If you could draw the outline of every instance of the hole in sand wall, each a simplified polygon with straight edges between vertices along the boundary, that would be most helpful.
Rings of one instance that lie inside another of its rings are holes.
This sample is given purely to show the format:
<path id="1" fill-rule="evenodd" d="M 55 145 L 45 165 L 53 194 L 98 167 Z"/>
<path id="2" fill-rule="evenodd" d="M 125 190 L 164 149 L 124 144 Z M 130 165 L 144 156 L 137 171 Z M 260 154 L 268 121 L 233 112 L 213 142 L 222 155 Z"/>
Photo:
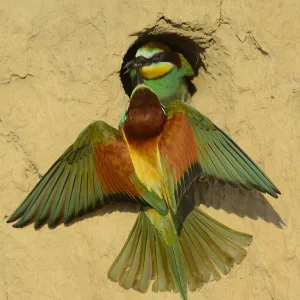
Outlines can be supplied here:
<path id="1" fill-rule="evenodd" d="M 205 50 L 206 49 L 202 48 L 190 38 L 180 35 L 176 33 L 166 33 L 158 34 L 144 33 L 146 34 L 140 33 L 136 41 L 130 46 L 127 52 L 124 56 L 123 61 L 120 72 L 120 76 L 124 90 L 129 97 L 133 89 L 130 78 L 129 73 L 124 74 L 124 67 L 127 62 L 134 58 L 137 51 L 142 45 L 148 42 L 153 41 L 157 41 L 162 42 L 167 45 L 173 50 L 182 53 L 191 65 L 195 73 L 195 77 L 197 76 L 200 68 L 206 68 L 201 59 L 200 55 L 204 54 Z M 191 82 L 192 78 L 187 78 L 187 82 L 189 91 L 192 96 L 197 90 L 193 83 Z"/>

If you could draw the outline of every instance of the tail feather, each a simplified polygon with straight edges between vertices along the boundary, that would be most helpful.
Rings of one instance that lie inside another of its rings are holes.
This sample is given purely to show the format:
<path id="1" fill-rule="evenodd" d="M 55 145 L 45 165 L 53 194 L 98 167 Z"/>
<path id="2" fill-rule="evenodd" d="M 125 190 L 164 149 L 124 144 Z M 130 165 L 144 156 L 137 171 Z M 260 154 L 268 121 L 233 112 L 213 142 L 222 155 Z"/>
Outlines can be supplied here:
<path id="1" fill-rule="evenodd" d="M 132 263 L 133 257 L 134 256 L 138 241 L 140 232 L 141 230 L 140 217 L 139 215 L 130 234 L 122 250 L 114 262 L 111 268 L 110 269 L 109 278 L 114 281 L 118 281 L 122 282 L 124 281 L 124 277 L 130 268 Z"/>
<path id="2" fill-rule="evenodd" d="M 153 228 L 155 232 L 155 255 L 156 261 L 154 261 L 154 265 L 156 266 L 156 274 L 153 274 L 155 279 L 154 283 L 153 284 L 152 289 L 154 292 L 161 291 L 159 292 L 167 291 L 171 291 L 173 286 L 172 279 L 168 268 L 167 261 L 167 256 L 163 242 L 156 230 Z"/>
<path id="3" fill-rule="evenodd" d="M 143 221 L 142 228 L 146 229 L 141 231 L 141 236 L 140 240 L 141 242 L 141 247 L 139 263 L 138 270 L 135 276 L 132 287 L 136 290 L 140 291 L 141 292 L 146 292 L 149 286 L 150 282 L 152 278 L 152 260 L 151 256 L 150 239 L 149 225 L 143 218 L 142 223 Z"/>
<path id="4" fill-rule="evenodd" d="M 211 277 L 211 272 L 209 268 L 205 262 L 209 261 L 208 260 L 205 256 L 201 256 L 201 251 L 203 254 L 203 249 L 200 248 L 198 253 L 198 250 L 192 240 L 194 238 L 190 235 L 190 231 L 186 230 L 186 226 L 183 226 L 180 237 L 180 241 L 186 257 L 189 257 L 189 259 L 193 264 L 194 266 L 191 272 L 193 276 L 195 281 L 199 284 L 200 283 L 205 283 L 209 281 Z"/>
<path id="5" fill-rule="evenodd" d="M 145 231 L 143 227 L 143 218 L 141 221 L 141 229 L 139 233 L 139 236 L 137 245 L 135 249 L 133 249 L 132 253 L 133 253 L 132 257 L 131 266 L 127 269 L 125 271 L 122 276 L 122 280 L 120 282 L 123 286 L 126 289 L 130 289 L 130 288 L 135 286 L 135 283 L 139 284 L 140 278 L 139 269 L 140 269 L 144 266 L 143 261 L 140 265 L 140 263 L 144 258 L 144 254 L 143 249 L 144 251 L 145 235 Z"/>
<path id="6" fill-rule="evenodd" d="M 194 291 L 196 290 L 203 285 L 203 281 L 197 276 L 198 273 L 195 262 L 186 243 L 181 243 L 182 250 L 185 267 L 185 272 L 189 288 L 190 291 Z"/>
<path id="7" fill-rule="evenodd" d="M 195 210 L 195 214 L 196 218 L 198 215 L 200 222 L 202 219 L 204 223 L 206 223 L 215 230 L 228 239 L 232 240 L 233 242 L 242 247 L 248 246 L 251 244 L 252 240 L 252 236 L 248 234 L 241 232 L 236 231 L 228 227 L 223 224 L 212 218 L 201 210 L 196 208 Z"/>
<path id="8" fill-rule="evenodd" d="M 208 282 L 212 279 L 217 280 L 221 278 L 219 271 L 223 274 L 228 274 L 235 263 L 239 264 L 245 257 L 247 253 L 243 247 L 249 245 L 252 240 L 252 236 L 241 232 L 235 231 L 216 221 L 199 209 L 195 207 L 188 215 L 183 223 L 182 229 L 180 233 L 180 240 L 184 255 L 186 259 L 188 269 L 187 274 L 190 273 L 192 278 L 188 280 L 190 290 L 195 290 L 195 285 L 201 287 L 204 283 Z"/>
<path id="9" fill-rule="evenodd" d="M 196 262 L 197 270 L 204 276 L 201 276 L 204 282 L 208 282 L 212 274 L 218 281 L 221 278 L 220 275 L 215 268 L 210 258 L 210 252 L 206 249 L 210 250 L 208 245 L 206 248 L 206 244 L 202 237 L 193 225 L 192 220 L 187 219 L 185 223 L 184 221 L 183 230 L 181 236 L 186 235 L 189 244 L 191 249 L 193 249 L 192 254 Z"/>
<path id="10" fill-rule="evenodd" d="M 115 282 L 119 282 L 120 286 L 126 289 L 132 288 L 143 293 L 147 291 L 151 283 L 151 279 L 154 280 L 152 287 L 152 291 L 171 291 L 180 292 L 182 299 L 186 299 L 186 289 L 185 268 L 180 245 L 179 240 L 173 245 L 167 246 L 163 241 L 159 233 L 152 224 L 145 213 L 141 211 L 138 216 L 137 220 L 123 248 L 108 272 L 108 277 Z"/>
<path id="11" fill-rule="evenodd" d="M 231 269 L 235 263 L 239 264 L 247 254 L 244 247 L 250 244 L 252 239 L 250 235 L 233 230 L 216 221 L 199 209 L 189 204 L 177 212 L 182 215 L 175 222 L 181 225 L 176 227 L 178 232 L 178 239 L 174 241 L 172 245 L 167 245 L 164 241 L 163 237 L 155 227 L 144 211 L 140 212 L 132 230 L 123 248 L 108 272 L 108 277 L 113 281 L 117 282 L 126 289 L 132 288 L 143 293 L 147 291 L 152 281 L 152 290 L 156 292 L 161 291 L 170 291 L 179 292 L 183 300 L 187 300 L 187 284 L 192 292 L 213 279 L 218 280 L 221 278 L 220 272 L 226 275 Z"/>
<path id="12" fill-rule="evenodd" d="M 174 244 L 169 246 L 165 246 L 167 254 L 167 258 L 168 266 L 173 283 L 173 289 L 175 293 L 179 292 L 183 300 L 187 300 L 187 282 L 185 272 L 185 267 L 183 258 L 179 241 L 178 239 Z"/>
<path id="13" fill-rule="evenodd" d="M 230 270 L 230 267 L 234 266 L 233 265 L 233 261 L 226 256 L 222 251 L 217 244 L 205 230 L 194 216 L 191 216 L 187 221 L 191 228 L 197 232 L 197 238 L 203 247 L 205 252 L 207 253 L 207 256 L 208 260 L 213 261 L 221 271 L 223 274 L 227 274 Z M 211 269 L 213 269 L 212 273 L 217 280 L 220 279 L 220 274 L 216 271 L 214 266 L 212 264 Z"/>
<path id="14" fill-rule="evenodd" d="M 248 234 L 232 230 L 228 227 L 218 222 L 203 212 L 202 210 L 195 208 L 192 213 L 198 224 L 198 228 L 201 228 L 208 234 L 212 241 L 212 245 L 214 243 L 218 246 L 219 250 L 217 254 L 221 256 L 221 254 L 225 255 L 228 260 L 223 262 L 232 267 L 234 263 L 240 264 L 247 254 L 246 250 L 242 247 L 248 246 L 252 241 L 252 236 Z"/>

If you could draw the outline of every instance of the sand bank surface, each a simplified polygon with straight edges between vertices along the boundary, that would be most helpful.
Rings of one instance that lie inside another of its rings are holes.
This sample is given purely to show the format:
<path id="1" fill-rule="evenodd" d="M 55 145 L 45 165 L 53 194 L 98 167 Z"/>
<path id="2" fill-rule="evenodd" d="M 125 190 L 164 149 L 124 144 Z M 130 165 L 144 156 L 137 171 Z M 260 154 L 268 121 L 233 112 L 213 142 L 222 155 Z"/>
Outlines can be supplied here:
<path id="1" fill-rule="evenodd" d="M 30 0 L 26 1 L 2 0 L 0 6 L 0 227 L 0 299 L 91 299 L 128 300 L 179 299 L 178 294 L 150 292 L 142 294 L 132 290 L 125 291 L 107 278 L 107 271 L 122 247 L 135 220 L 137 207 L 130 205 L 110 205 L 69 226 L 60 225 L 52 231 L 45 226 L 36 232 L 32 225 L 22 229 L 15 229 L 5 221 L 55 160 L 74 140 L 82 129 L 94 120 L 102 119 L 115 126 L 129 101 L 118 75 L 126 51 L 136 39 L 150 33 L 157 34 L 167 33 L 192 39 L 196 43 L 202 66 L 194 83 L 197 89 L 191 103 L 233 137 L 246 152 L 266 171 L 282 192 L 282 196 L 277 200 L 254 193 L 204 185 L 197 187 L 195 195 L 209 214 L 232 228 L 253 234 L 254 238 L 246 259 L 221 281 L 208 284 L 199 291 L 188 294 L 189 299 L 216 300 L 300 300 L 300 157 L 300 1 L 258 1 L 225 0 L 187 1 L 156 0 L 106 1 L 96 0 L 82 1 Z"/>

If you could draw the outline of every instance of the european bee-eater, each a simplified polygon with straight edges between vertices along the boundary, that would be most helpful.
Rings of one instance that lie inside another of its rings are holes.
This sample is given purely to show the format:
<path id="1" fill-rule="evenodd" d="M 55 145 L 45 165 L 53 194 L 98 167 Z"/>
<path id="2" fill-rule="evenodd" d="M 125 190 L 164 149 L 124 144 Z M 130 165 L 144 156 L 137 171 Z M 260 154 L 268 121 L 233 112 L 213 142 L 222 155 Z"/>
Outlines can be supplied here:
<path id="1" fill-rule="evenodd" d="M 181 53 L 171 50 L 169 46 L 161 42 L 153 41 L 141 46 L 137 51 L 134 59 L 127 63 L 125 67 L 130 73 L 131 81 L 134 88 L 137 84 L 137 73 L 136 68 L 132 68 L 133 65 L 137 66 L 140 65 L 140 71 L 145 85 L 151 88 L 162 103 L 166 104 L 171 101 L 176 100 L 181 100 L 186 101 L 190 96 L 187 85 L 186 78 L 194 76 L 194 72 L 193 69 L 188 61 Z"/>
<path id="2" fill-rule="evenodd" d="M 129 72 L 132 85 L 135 89 L 138 83 L 137 70 L 138 67 L 140 69 L 140 73 L 144 84 L 149 87 L 157 96 L 160 102 L 165 105 L 172 101 L 177 100 L 188 101 L 191 96 L 187 84 L 186 78 L 189 78 L 195 75 L 192 67 L 184 55 L 178 52 L 171 50 L 171 48 L 162 42 L 152 41 L 141 46 L 137 51 L 134 59 L 133 59 L 124 65 L 125 73 Z M 119 125 L 124 122 L 125 114 L 122 114 Z"/>
<path id="3" fill-rule="evenodd" d="M 246 255 L 245 246 L 250 244 L 252 237 L 247 234 L 235 231 L 214 220 L 197 207 L 184 194 L 194 180 L 198 177 L 208 178 L 211 182 L 225 184 L 236 188 L 255 189 L 275 197 L 280 193 L 273 183 L 247 155 L 221 130 L 202 114 L 189 105 L 180 100 L 169 103 L 166 107 L 162 106 L 156 94 L 139 80 L 139 84 L 133 91 L 125 119 L 118 130 L 101 121 L 97 121 L 91 124 L 80 134 L 76 140 L 54 164 L 24 201 L 10 217 L 8 222 L 18 221 L 13 227 L 22 227 L 33 221 L 36 228 L 47 222 L 49 226 L 55 226 L 62 217 L 64 224 L 83 213 L 93 210 L 115 198 L 140 202 L 141 208 L 134 226 L 123 248 L 108 272 L 108 277 L 126 289 L 132 288 L 145 293 L 153 280 L 152 289 L 156 291 L 172 291 L 179 292 L 183 300 L 187 299 L 187 284 L 192 292 L 211 279 L 220 280 L 220 273 L 227 274 L 235 263 L 240 263 Z"/>

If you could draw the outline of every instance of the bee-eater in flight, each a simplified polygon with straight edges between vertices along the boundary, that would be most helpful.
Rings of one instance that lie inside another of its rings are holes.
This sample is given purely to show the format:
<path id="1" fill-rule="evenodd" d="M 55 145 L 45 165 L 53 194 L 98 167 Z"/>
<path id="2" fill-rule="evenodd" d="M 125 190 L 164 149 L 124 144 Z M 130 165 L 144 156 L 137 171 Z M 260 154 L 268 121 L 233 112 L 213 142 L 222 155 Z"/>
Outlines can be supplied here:
<path id="1" fill-rule="evenodd" d="M 207 118 L 191 106 L 180 100 L 170 102 L 167 106 L 162 106 L 156 93 L 145 84 L 137 67 L 137 85 L 132 93 L 128 109 L 123 122 L 117 130 L 103 121 L 96 121 L 83 130 L 75 141 L 53 165 L 23 202 L 11 216 L 7 222 L 19 221 L 12 226 L 21 228 L 33 221 L 36 228 L 47 222 L 50 227 L 56 225 L 62 219 L 65 224 L 80 215 L 96 209 L 116 198 L 140 203 L 141 208 L 136 221 L 123 248 L 108 272 L 108 277 L 126 289 L 132 288 L 141 292 L 146 292 L 152 283 L 152 291 L 172 291 L 179 292 L 183 300 L 187 300 L 187 286 L 192 292 L 212 279 L 219 280 L 222 274 L 227 274 L 235 263 L 239 264 L 246 255 L 245 246 L 249 245 L 252 239 L 250 235 L 233 230 L 218 222 L 196 207 L 194 203 L 184 195 L 194 180 L 200 176 L 215 183 L 267 193 L 276 198 L 280 192 L 264 173 L 233 140 Z"/>

